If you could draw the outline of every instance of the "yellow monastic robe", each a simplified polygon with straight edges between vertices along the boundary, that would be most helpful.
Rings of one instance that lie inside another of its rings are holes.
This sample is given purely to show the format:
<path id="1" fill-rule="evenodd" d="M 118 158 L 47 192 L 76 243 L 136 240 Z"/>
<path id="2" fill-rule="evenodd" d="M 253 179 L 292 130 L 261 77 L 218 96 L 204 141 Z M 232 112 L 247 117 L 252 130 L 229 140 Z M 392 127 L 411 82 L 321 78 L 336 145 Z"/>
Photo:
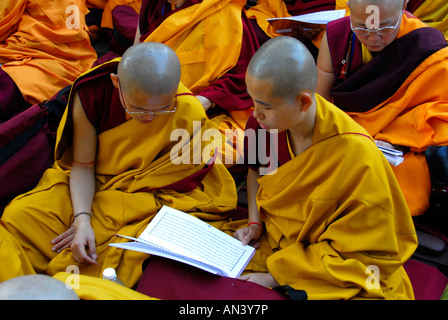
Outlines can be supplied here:
<path id="1" fill-rule="evenodd" d="M 134 290 L 115 283 L 111 281 L 102 279 L 103 278 L 80 275 L 76 275 L 72 273 L 60 272 L 52 277 L 63 282 L 67 285 L 71 286 L 81 300 L 157 300 Z"/>
<path id="2" fill-rule="evenodd" d="M 20 276 L 26 275 L 35 274 L 35 272 L 25 252 L 16 239 L 11 235 L 0 221 L 0 259 L 2 267 L 0 269 L 0 283 L 9 279 Z"/>
<path id="3" fill-rule="evenodd" d="M 305 290 L 309 299 L 413 299 L 411 284 L 402 266 L 414 252 L 417 242 L 414 226 L 404 198 L 390 166 L 367 132 L 341 111 L 317 95 L 317 110 L 312 145 L 303 152 L 279 167 L 275 174 L 262 176 L 258 180 L 260 187 L 257 197 L 257 204 L 261 217 L 265 224 L 265 233 L 260 240 L 260 246 L 245 272 L 270 272 L 280 285 L 289 285 L 298 290 Z M 373 276 L 379 276 L 378 280 L 373 280 Z M 372 271 L 376 272 L 371 278 Z"/>
<path id="4" fill-rule="evenodd" d="M 99 134 L 96 167 L 97 191 L 93 200 L 91 225 L 95 232 L 98 258 L 97 265 L 79 265 L 82 275 L 100 276 L 104 268 L 114 267 L 119 278 L 129 287 L 135 286 L 142 274 L 142 263 L 148 256 L 147 254 L 110 247 L 108 243 L 128 240 L 114 236 L 117 234 L 136 237 L 142 232 L 159 209 L 164 205 L 189 213 L 218 227 L 233 213 L 236 207 L 236 188 L 231 176 L 223 165 L 215 163 L 197 187 L 187 192 L 180 192 L 164 187 L 189 177 L 206 167 L 204 162 L 185 161 L 176 165 L 176 156 L 171 154 L 171 148 L 182 146 L 191 153 L 186 155 L 182 149 L 182 157 L 189 156 L 196 151 L 202 152 L 207 146 L 195 144 L 202 138 L 193 134 L 196 125 L 201 130 L 216 128 L 215 124 L 207 118 L 204 110 L 198 99 L 193 96 L 184 85 L 179 84 L 176 112 L 167 116 L 159 116 L 149 124 L 143 125 L 132 119 Z M 70 144 L 71 124 L 71 100 L 58 130 L 56 150 L 56 161 L 53 168 L 47 170 L 35 189 L 14 199 L 5 209 L 2 219 L 9 230 L 23 246 L 36 271 L 52 275 L 65 270 L 69 265 L 77 265 L 69 248 L 59 253 L 53 252 L 50 240 L 68 229 L 73 220 L 73 213 L 68 182 L 72 160 Z M 187 134 L 180 142 L 177 134 L 172 140 L 171 135 L 177 129 Z M 117 65 L 119 58 L 94 69 L 107 68 L 112 64 Z M 195 133 L 201 135 L 201 131 Z"/>
<path id="5" fill-rule="evenodd" d="M 439 30 L 444 34 L 445 38 L 448 38 L 448 2 L 445 0 L 426 0 L 412 13 L 416 16 L 421 20 L 426 23 L 431 27 L 433 27 Z"/>
<path id="6" fill-rule="evenodd" d="M 144 42 L 158 42 L 166 44 L 176 52 L 180 60 L 181 66 L 181 82 L 195 94 L 211 84 L 222 76 L 236 65 L 241 51 L 243 30 L 241 15 L 242 9 L 246 2 L 245 0 L 211 0 L 180 10 L 166 19 L 146 38 Z M 245 124 L 253 109 L 229 111 L 229 115 L 222 119 L 220 126 L 221 131 L 238 129 L 244 130 Z M 239 160 L 243 153 L 242 149 L 238 150 L 238 146 L 242 146 L 242 137 L 238 136 L 234 153 L 226 155 L 223 150 L 222 155 L 223 162 L 234 164 Z M 217 37 L 217 30 L 222 30 Z"/>
<path id="7" fill-rule="evenodd" d="M 90 68 L 97 57 L 96 53 L 91 45 L 84 16 L 88 11 L 82 0 L 2 0 L 0 4 L 0 63 L 3 69 L 14 81 L 20 90 L 25 100 L 31 104 L 39 103 L 50 98 L 61 89 L 69 85 L 83 72 Z"/>

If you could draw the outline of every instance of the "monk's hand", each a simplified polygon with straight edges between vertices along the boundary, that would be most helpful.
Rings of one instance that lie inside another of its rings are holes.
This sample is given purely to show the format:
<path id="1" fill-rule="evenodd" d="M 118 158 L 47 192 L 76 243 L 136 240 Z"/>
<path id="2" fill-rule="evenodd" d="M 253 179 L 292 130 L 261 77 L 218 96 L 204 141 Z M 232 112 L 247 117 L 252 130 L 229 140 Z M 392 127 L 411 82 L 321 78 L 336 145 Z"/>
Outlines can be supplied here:
<path id="1" fill-rule="evenodd" d="M 261 225 L 257 224 L 251 224 L 246 227 L 239 229 L 234 233 L 234 237 L 242 242 L 243 246 L 249 244 L 253 245 L 253 241 L 254 242 L 260 238 L 263 232 L 263 228 Z"/>
<path id="2" fill-rule="evenodd" d="M 211 107 L 213 103 L 207 98 L 203 96 L 198 95 L 195 97 L 197 97 L 203 106 L 206 112 L 210 107 Z"/>
<path id="3" fill-rule="evenodd" d="M 71 247 L 74 259 L 79 263 L 84 263 L 97 264 L 96 259 L 97 259 L 96 248 L 95 235 L 90 223 L 90 216 L 86 215 L 81 215 L 76 218 L 73 224 L 76 231 L 73 239 L 71 245 Z"/>
<path id="4" fill-rule="evenodd" d="M 52 251 L 59 253 L 66 248 L 69 248 L 75 235 L 75 229 L 73 223 L 68 230 L 53 239 L 51 242 L 54 246 L 53 245 Z"/>
<path id="5" fill-rule="evenodd" d="M 270 273 L 250 273 L 248 274 L 242 275 L 237 279 L 245 280 L 247 281 L 256 283 L 263 286 L 271 288 L 278 287 L 279 285 L 275 279 L 274 279 Z"/>
<path id="6" fill-rule="evenodd" d="M 319 35 L 323 30 L 322 28 L 317 28 L 314 26 L 310 24 L 308 25 L 304 24 L 303 26 L 298 24 L 297 25 L 293 25 L 292 30 L 292 36 L 301 41 L 311 41 L 317 38 Z"/>

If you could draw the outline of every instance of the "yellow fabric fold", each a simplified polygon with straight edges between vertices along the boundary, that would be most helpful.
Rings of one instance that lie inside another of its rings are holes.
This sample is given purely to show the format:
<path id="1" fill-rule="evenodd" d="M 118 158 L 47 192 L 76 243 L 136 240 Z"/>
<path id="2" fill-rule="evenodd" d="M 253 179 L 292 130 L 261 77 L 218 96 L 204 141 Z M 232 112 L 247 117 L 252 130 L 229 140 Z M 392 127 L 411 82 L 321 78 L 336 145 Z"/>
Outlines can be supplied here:
<path id="1" fill-rule="evenodd" d="M 145 39 L 145 42 L 158 42 L 166 44 L 176 52 L 180 60 L 182 70 L 181 81 L 195 94 L 212 83 L 236 65 L 241 49 L 243 29 L 241 18 L 241 11 L 246 2 L 242 0 L 210 0 L 186 8 L 169 17 Z M 209 30 L 222 30 L 217 37 L 216 32 L 209 32 Z"/>

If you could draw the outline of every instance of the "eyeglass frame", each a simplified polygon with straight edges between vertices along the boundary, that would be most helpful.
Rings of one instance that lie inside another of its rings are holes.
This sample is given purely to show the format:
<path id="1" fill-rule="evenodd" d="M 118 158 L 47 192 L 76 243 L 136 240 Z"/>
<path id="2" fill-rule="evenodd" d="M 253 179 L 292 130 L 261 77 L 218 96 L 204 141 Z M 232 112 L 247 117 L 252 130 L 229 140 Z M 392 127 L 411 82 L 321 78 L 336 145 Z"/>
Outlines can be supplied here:
<path id="1" fill-rule="evenodd" d="M 174 102 L 174 108 L 173 110 L 155 111 L 129 111 L 127 107 L 127 103 L 124 97 L 121 89 L 121 85 L 118 79 L 118 84 L 119 88 L 118 88 L 121 99 L 124 105 L 123 106 L 125 112 L 132 116 L 133 115 L 139 117 L 149 116 L 156 115 L 167 115 L 173 113 L 177 110 L 177 93 L 175 96 L 175 100 L 170 104 L 170 108 Z"/>
<path id="2" fill-rule="evenodd" d="M 353 27 L 352 21 L 350 15 L 350 25 L 351 29 L 353 32 L 358 31 L 367 31 L 368 33 L 361 36 L 367 36 L 371 34 L 371 33 L 375 33 L 378 35 L 382 36 L 386 36 L 392 34 L 397 28 L 402 18 L 404 11 L 402 10 L 396 23 L 395 26 L 391 26 L 381 27 L 377 29 L 371 29 L 359 27 Z M 387 34 L 383 34 L 379 33 L 382 29 L 383 31 L 385 29 L 389 29 L 394 30 Z"/>

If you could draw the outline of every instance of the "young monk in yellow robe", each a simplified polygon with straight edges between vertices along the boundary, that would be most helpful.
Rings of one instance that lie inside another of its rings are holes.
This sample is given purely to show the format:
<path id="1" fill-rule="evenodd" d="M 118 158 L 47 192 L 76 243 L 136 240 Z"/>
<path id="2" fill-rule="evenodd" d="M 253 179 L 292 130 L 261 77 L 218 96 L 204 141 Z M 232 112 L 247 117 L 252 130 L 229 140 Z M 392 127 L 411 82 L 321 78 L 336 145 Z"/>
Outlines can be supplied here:
<path id="1" fill-rule="evenodd" d="M 235 185 L 231 176 L 222 164 L 190 161 L 186 159 L 179 163 L 177 154 L 170 150 L 182 143 L 182 158 L 190 150 L 202 152 L 207 145 L 202 144 L 198 147 L 185 138 L 180 141 L 178 135 L 171 136 L 174 130 L 182 128 L 185 136 L 197 140 L 194 130 L 213 128 L 215 124 L 208 120 L 200 102 L 180 82 L 180 65 L 176 54 L 168 46 L 158 43 L 146 43 L 130 47 L 122 58 L 101 65 L 82 76 L 75 82 L 67 109 L 58 132 L 54 167 L 46 171 L 35 189 L 14 199 L 5 209 L 2 220 L 7 228 L 18 240 L 26 252 L 36 272 L 52 274 L 66 270 L 69 265 L 78 265 L 83 275 L 99 276 L 104 268 L 114 267 L 119 278 L 129 287 L 134 287 L 142 273 L 141 263 L 147 258 L 146 254 L 110 247 L 111 242 L 127 241 L 115 234 L 137 237 L 164 204 L 206 220 L 218 228 L 236 208 L 236 194 Z"/>
<path id="2" fill-rule="evenodd" d="M 83 72 L 90 68 L 97 57 L 96 53 L 91 45 L 85 20 L 87 9 L 82 0 L 51 0 L 47 1 L 27 0 L 3 0 L 0 4 L 0 62 L 1 68 L 12 80 L 11 85 L 16 85 L 20 91 L 25 101 L 32 105 L 51 98 L 61 89 L 69 85 Z M 3 84 L 0 90 L 0 100 L 5 93 Z"/>
<path id="3" fill-rule="evenodd" d="M 404 152 L 404 161 L 393 169 L 413 216 L 421 215 L 428 209 L 431 189 L 430 176 L 424 152 L 430 145 L 448 145 L 448 92 L 445 85 L 448 80 L 448 48 L 446 40 L 441 32 L 424 24 L 417 18 L 404 11 L 408 1 L 376 0 L 351 0 L 349 4 L 352 16 L 329 23 L 321 46 L 317 63 L 319 78 L 317 92 L 350 115 L 355 121 L 365 128 L 378 143 Z M 368 26 L 372 13 L 366 13 L 366 7 L 372 4 L 378 8 L 378 26 Z"/>
<path id="4" fill-rule="evenodd" d="M 220 124 L 221 131 L 228 134 L 229 144 L 231 152 L 223 153 L 219 156 L 229 167 L 241 162 L 243 157 L 243 136 L 245 123 L 252 111 L 252 102 L 246 91 L 244 76 L 249 60 L 258 47 L 258 43 L 246 16 L 242 9 L 246 2 L 245 0 L 143 0 L 139 19 L 139 27 L 135 40 L 142 42 L 146 41 L 163 43 L 171 47 L 178 54 L 182 67 L 181 81 L 200 99 L 210 118 L 220 115 L 225 115 Z M 226 149 L 225 144 L 222 149 Z"/>
<path id="5" fill-rule="evenodd" d="M 410 282 L 402 266 L 414 252 L 417 242 L 414 226 L 399 186 L 389 165 L 367 132 L 344 113 L 315 93 L 317 73 L 313 57 L 301 42 L 290 37 L 276 37 L 265 43 L 254 56 L 248 68 L 246 79 L 249 92 L 254 100 L 255 110 L 246 127 L 246 131 L 255 131 L 258 139 L 263 139 L 260 131 L 267 130 L 266 136 L 267 144 L 272 134 L 279 143 L 270 148 L 270 172 L 262 172 L 266 167 L 261 160 L 249 161 L 248 188 L 249 224 L 235 232 L 235 236 L 245 244 L 258 238 L 259 242 L 257 251 L 241 278 L 269 287 L 289 285 L 292 289 L 305 291 L 309 299 L 413 299 L 413 292 Z M 247 159 L 252 157 L 251 146 L 264 141 L 258 140 L 247 146 Z"/>

